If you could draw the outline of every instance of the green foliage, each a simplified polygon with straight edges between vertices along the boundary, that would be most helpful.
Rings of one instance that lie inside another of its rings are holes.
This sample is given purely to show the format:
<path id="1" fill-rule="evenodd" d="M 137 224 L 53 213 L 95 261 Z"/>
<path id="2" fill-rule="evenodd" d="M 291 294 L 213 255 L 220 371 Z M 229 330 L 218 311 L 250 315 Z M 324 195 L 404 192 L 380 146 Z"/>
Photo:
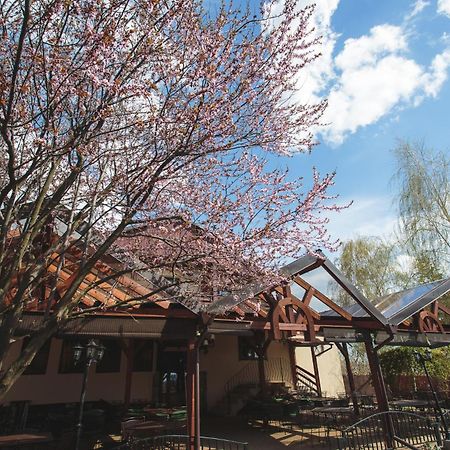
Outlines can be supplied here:
<path id="1" fill-rule="evenodd" d="M 384 374 L 389 382 L 395 377 L 399 375 L 424 375 L 422 365 L 416 359 L 414 352 L 418 352 L 424 354 L 426 350 L 422 349 L 407 347 L 394 347 L 382 351 L 379 356 L 379 360 Z M 431 376 L 442 380 L 446 380 L 450 378 L 450 351 L 449 347 L 445 347 L 432 350 L 431 362 L 426 363 Z"/>
<path id="2" fill-rule="evenodd" d="M 406 287 L 410 281 L 409 274 L 402 271 L 397 262 L 397 249 L 395 244 L 386 242 L 379 238 L 371 237 L 360 237 L 354 240 L 350 240 L 343 245 L 341 254 L 336 263 L 341 272 L 371 301 L 396 290 Z M 368 364 L 364 344 L 356 343 L 351 346 L 350 354 L 353 371 L 358 374 L 369 373 Z M 334 284 L 330 284 L 334 299 L 341 305 L 347 305 L 353 302 L 345 293 L 345 292 Z"/>
<path id="3" fill-rule="evenodd" d="M 378 297 L 385 295 L 395 289 L 402 288 L 408 284 L 409 280 L 409 275 L 402 271 L 397 262 L 397 249 L 395 244 L 386 242 L 379 238 L 371 237 L 360 237 L 347 242 L 343 246 L 341 255 L 337 263 L 338 267 L 349 280 L 370 300 L 374 300 Z"/>

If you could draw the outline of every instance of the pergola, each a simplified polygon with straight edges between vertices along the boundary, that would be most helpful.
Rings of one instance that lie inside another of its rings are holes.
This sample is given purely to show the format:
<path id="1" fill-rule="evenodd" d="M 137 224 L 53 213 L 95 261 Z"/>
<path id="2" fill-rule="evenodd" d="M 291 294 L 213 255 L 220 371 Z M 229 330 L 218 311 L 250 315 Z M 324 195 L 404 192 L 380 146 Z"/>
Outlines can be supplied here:
<path id="1" fill-rule="evenodd" d="M 450 291 L 450 278 L 421 285 L 372 300 L 367 299 L 320 251 L 316 256 L 307 255 L 284 267 L 282 271 L 289 281 L 281 286 L 259 292 L 252 300 L 247 299 L 223 300 L 217 305 L 212 305 L 211 309 L 215 311 L 221 303 L 228 302 L 227 307 L 243 318 L 247 308 L 255 310 L 254 299 L 258 299 L 257 315 L 265 320 L 264 329 L 270 331 L 268 339 L 285 340 L 292 346 L 310 346 L 316 380 L 320 391 L 320 380 L 314 347 L 326 343 L 335 344 L 341 352 L 345 360 L 350 387 L 354 401 L 355 412 L 359 413 L 355 394 L 355 384 L 346 343 L 363 342 L 365 345 L 378 405 L 379 411 L 387 411 L 389 407 L 386 390 L 377 354 L 378 350 L 387 345 L 426 347 L 433 348 L 450 344 L 450 325 L 444 320 L 450 317 L 450 309 L 438 301 Z M 308 282 L 306 278 L 319 269 L 339 286 L 347 296 L 347 306 L 340 305 Z M 259 326 L 253 323 L 249 326 L 255 330 Z"/>
<path id="2" fill-rule="evenodd" d="M 320 393 L 320 378 L 315 347 L 328 343 L 336 345 L 344 355 L 351 391 L 356 391 L 346 343 L 361 342 L 365 344 L 378 404 L 380 411 L 388 410 L 387 395 L 376 351 L 386 345 L 423 346 L 437 347 L 450 344 L 450 326 L 445 323 L 445 317 L 450 315 L 450 310 L 438 300 L 450 291 L 450 278 L 422 285 L 377 299 L 368 299 L 319 251 L 314 255 L 307 255 L 281 268 L 285 281 L 275 286 L 252 285 L 232 295 L 223 296 L 209 302 L 199 301 L 189 298 L 179 298 L 175 301 L 161 289 L 157 295 L 151 295 L 155 288 L 155 278 L 125 276 L 98 284 L 88 292 L 84 301 L 87 308 L 99 302 L 109 306 L 123 304 L 127 309 L 117 308 L 107 313 L 101 312 L 71 321 L 61 333 L 67 335 L 105 336 L 121 338 L 146 337 L 155 339 L 184 339 L 187 343 L 186 385 L 190 450 L 199 449 L 200 425 L 199 348 L 210 334 L 226 334 L 254 336 L 258 356 L 261 388 L 265 388 L 264 355 L 271 341 L 282 340 L 289 344 L 293 376 L 295 380 L 295 346 L 310 346 L 316 381 Z M 313 282 L 311 276 L 319 271 L 339 286 L 348 298 L 345 306 L 321 292 Z M 31 328 L 36 328 L 43 319 L 46 302 L 32 304 L 22 323 L 23 332 Z M 82 288 L 96 281 L 103 274 L 111 274 L 117 267 L 117 261 L 104 260 L 80 287 Z M 63 290 L 77 269 L 75 254 L 71 265 L 64 268 L 59 289 Z M 128 391 L 124 402 L 129 401 L 129 389 L 131 385 L 132 367 L 128 367 L 126 384 Z M 145 306 L 133 303 L 132 298 L 146 298 Z M 129 361 L 132 348 L 124 347 Z"/>

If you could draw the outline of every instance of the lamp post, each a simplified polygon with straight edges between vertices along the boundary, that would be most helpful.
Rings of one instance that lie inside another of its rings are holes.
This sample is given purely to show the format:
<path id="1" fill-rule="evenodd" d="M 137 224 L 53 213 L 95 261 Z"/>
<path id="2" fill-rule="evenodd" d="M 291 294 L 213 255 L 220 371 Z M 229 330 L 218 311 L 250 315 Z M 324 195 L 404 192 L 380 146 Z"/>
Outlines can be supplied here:
<path id="1" fill-rule="evenodd" d="M 77 344 L 73 347 L 74 355 L 73 354 L 75 365 L 82 359 L 83 351 L 85 351 L 85 364 L 80 399 L 78 421 L 76 425 L 76 437 L 75 450 L 78 450 L 80 442 L 82 429 L 82 422 L 85 398 L 87 387 L 87 383 L 90 365 L 98 362 L 102 359 L 105 347 L 95 340 L 91 339 L 85 347 L 80 344 Z"/>
<path id="2" fill-rule="evenodd" d="M 431 361 L 432 357 L 431 350 L 427 349 L 424 354 L 417 351 L 414 352 L 415 357 L 417 362 L 422 365 L 429 385 L 432 393 L 436 408 L 440 415 L 445 432 L 446 436 L 446 440 L 450 440 L 450 434 L 447 422 L 444 414 L 442 409 L 430 375 L 426 363 L 427 361 Z"/>

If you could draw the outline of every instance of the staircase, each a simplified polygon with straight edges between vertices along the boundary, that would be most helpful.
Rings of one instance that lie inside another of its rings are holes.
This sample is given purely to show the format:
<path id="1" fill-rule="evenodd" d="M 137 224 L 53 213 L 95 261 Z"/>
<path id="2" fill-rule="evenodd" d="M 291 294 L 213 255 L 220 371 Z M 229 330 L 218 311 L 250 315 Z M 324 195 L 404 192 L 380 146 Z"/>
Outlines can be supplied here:
<path id="1" fill-rule="evenodd" d="M 296 364 L 295 369 L 296 376 L 295 385 L 296 390 L 301 392 L 306 395 L 310 395 L 319 396 L 320 394 L 320 390 L 318 382 L 314 373 L 312 373 L 305 369 L 297 365 Z"/>
<path id="2" fill-rule="evenodd" d="M 220 416 L 234 416 L 246 405 L 249 399 L 255 397 L 260 390 L 259 381 L 258 361 L 254 360 L 249 362 L 240 370 L 229 379 L 225 385 L 225 393 L 221 400 L 214 406 L 213 413 Z M 273 358 L 264 361 L 266 383 L 274 388 L 278 386 L 285 389 L 286 384 L 292 386 L 292 380 L 289 360 L 282 358 Z"/>

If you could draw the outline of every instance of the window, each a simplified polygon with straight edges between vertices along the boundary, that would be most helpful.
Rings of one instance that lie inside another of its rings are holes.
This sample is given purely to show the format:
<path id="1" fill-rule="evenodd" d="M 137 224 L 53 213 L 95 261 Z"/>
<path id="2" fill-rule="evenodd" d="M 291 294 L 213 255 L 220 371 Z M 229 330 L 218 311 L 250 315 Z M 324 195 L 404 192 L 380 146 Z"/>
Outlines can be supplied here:
<path id="1" fill-rule="evenodd" d="M 24 374 L 27 375 L 41 375 L 46 373 L 47 366 L 49 357 L 51 342 L 50 338 L 38 351 L 28 367 L 25 369 Z M 22 353 L 27 345 L 30 339 L 27 337 L 23 339 L 22 349 Z"/>
<path id="2" fill-rule="evenodd" d="M 245 336 L 238 336 L 238 344 L 239 360 L 254 360 L 258 359 L 258 357 L 253 339 Z"/>
<path id="3" fill-rule="evenodd" d="M 120 372 L 121 359 L 121 355 L 122 351 L 118 340 L 105 340 L 100 342 L 105 348 L 103 357 L 101 361 L 96 364 L 96 373 L 107 373 Z"/>
<path id="4" fill-rule="evenodd" d="M 143 340 L 135 340 L 134 343 L 133 371 L 138 372 L 151 372 L 153 368 L 153 341 Z"/>

